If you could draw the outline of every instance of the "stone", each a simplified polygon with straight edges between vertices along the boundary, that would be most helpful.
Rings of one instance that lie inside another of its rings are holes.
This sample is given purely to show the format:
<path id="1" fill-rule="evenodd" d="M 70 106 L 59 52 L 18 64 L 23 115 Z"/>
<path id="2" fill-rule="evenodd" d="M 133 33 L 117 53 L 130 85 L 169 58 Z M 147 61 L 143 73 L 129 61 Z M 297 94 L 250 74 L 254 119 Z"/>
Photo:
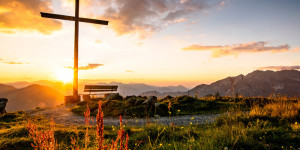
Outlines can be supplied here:
<path id="1" fill-rule="evenodd" d="M 65 101 L 66 105 L 68 103 L 75 103 L 80 102 L 80 97 L 79 95 L 77 99 L 73 99 L 75 98 L 72 96 L 65 96 Z"/>
<path id="2" fill-rule="evenodd" d="M 155 107 L 159 107 L 160 105 L 160 103 L 155 103 Z"/>
<path id="3" fill-rule="evenodd" d="M 135 105 L 139 105 L 143 104 L 145 100 L 143 99 L 137 99 L 135 103 Z"/>
<path id="4" fill-rule="evenodd" d="M 91 99 L 90 95 L 86 94 L 84 95 L 82 95 L 83 101 L 89 102 Z"/>
<path id="5" fill-rule="evenodd" d="M 5 106 L 6 108 L 6 104 L 8 100 L 9 99 L 4 98 L 0 98 L 0 114 L 2 114 L 6 113 Z"/>
<path id="6" fill-rule="evenodd" d="M 157 102 L 157 97 L 155 96 L 151 96 L 147 98 L 143 103 L 144 104 L 153 104 Z"/>
<path id="7" fill-rule="evenodd" d="M 173 98 L 173 97 L 169 95 L 167 96 L 160 100 L 163 100 L 161 101 L 169 100 Z"/>
<path id="8" fill-rule="evenodd" d="M 125 100 L 129 100 L 131 98 L 136 98 L 136 96 L 134 95 L 129 95 L 131 96 L 127 96 L 123 99 Z"/>
<path id="9" fill-rule="evenodd" d="M 135 105 L 137 98 L 136 97 L 133 97 L 129 98 L 126 102 L 127 104 L 133 106 L 131 105 Z"/>
<path id="10" fill-rule="evenodd" d="M 106 94 L 105 96 L 105 100 L 123 100 L 123 98 L 120 94 L 119 96 L 119 93 L 109 93 L 111 94 Z"/>

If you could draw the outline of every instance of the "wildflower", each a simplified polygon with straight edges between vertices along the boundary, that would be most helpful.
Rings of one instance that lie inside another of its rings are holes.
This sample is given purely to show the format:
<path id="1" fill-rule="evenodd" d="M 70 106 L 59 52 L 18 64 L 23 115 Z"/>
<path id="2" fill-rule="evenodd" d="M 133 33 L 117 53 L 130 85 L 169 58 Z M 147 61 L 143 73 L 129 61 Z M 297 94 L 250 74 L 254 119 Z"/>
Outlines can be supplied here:
<path id="1" fill-rule="evenodd" d="M 87 107 L 86 111 L 84 111 L 85 121 L 86 127 L 87 125 L 85 136 L 85 148 L 86 150 L 88 145 L 89 145 L 90 140 L 89 131 L 88 133 L 89 128 L 90 116 L 90 110 L 88 104 Z"/>
<path id="2" fill-rule="evenodd" d="M 182 130 L 184 127 L 181 127 Z"/>
<path id="3" fill-rule="evenodd" d="M 125 146 L 125 150 L 128 150 L 128 145 L 129 137 L 127 133 L 126 135 Z"/>
<path id="4" fill-rule="evenodd" d="M 194 123 L 190 122 L 190 126 L 191 125 Z"/>
<path id="5" fill-rule="evenodd" d="M 262 139 L 262 137 L 259 137 L 259 139 Z"/>
<path id="6" fill-rule="evenodd" d="M 162 145 L 162 143 L 160 143 L 159 146 L 160 148 Z"/>
<path id="7" fill-rule="evenodd" d="M 97 125 L 96 123 L 97 127 L 97 134 L 98 150 L 100 150 L 104 148 L 103 142 L 104 144 L 104 130 L 103 115 L 104 117 L 102 110 L 102 105 L 101 101 L 99 101 L 98 112 L 96 119 Z"/>
<path id="8" fill-rule="evenodd" d="M 168 107 L 169 112 L 171 108 L 171 102 L 170 100 Z"/>
<path id="9" fill-rule="evenodd" d="M 180 112 L 179 108 L 177 111 Z"/>
<path id="10" fill-rule="evenodd" d="M 297 123 L 299 122 L 295 122 L 295 125 L 299 124 Z"/>
<path id="11" fill-rule="evenodd" d="M 53 119 L 52 117 L 50 124 L 50 130 L 43 131 L 39 131 L 36 125 L 29 122 L 28 121 L 27 128 L 29 132 L 29 136 L 33 139 L 34 143 L 31 143 L 31 146 L 35 148 L 33 149 L 46 149 L 53 150 L 55 149 L 57 145 L 54 136 L 55 124 Z"/>
<path id="12" fill-rule="evenodd" d="M 192 117 L 191 120 L 194 120 L 194 117 Z"/>

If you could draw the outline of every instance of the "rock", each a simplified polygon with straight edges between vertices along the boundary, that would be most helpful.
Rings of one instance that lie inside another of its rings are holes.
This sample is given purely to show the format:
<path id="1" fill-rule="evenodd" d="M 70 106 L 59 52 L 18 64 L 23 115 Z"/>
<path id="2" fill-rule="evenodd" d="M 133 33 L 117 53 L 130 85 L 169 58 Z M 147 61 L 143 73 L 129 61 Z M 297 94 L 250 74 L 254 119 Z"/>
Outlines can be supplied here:
<path id="1" fill-rule="evenodd" d="M 105 100 L 123 100 L 123 98 L 120 94 L 119 96 L 119 93 L 109 93 L 111 94 L 106 94 L 105 96 Z"/>
<path id="2" fill-rule="evenodd" d="M 84 95 L 82 95 L 83 101 L 89 102 L 91 99 L 90 95 L 86 94 Z"/>
<path id="3" fill-rule="evenodd" d="M 135 101 L 135 105 L 139 105 L 143 104 L 145 100 L 143 99 L 138 99 Z"/>
<path id="4" fill-rule="evenodd" d="M 161 101 L 168 100 L 169 100 L 173 98 L 173 97 L 169 95 L 167 96 L 160 100 L 163 100 Z"/>
<path id="5" fill-rule="evenodd" d="M 198 100 L 193 97 L 184 95 L 185 96 L 176 97 L 176 99 L 175 100 L 181 104 L 191 104 L 195 102 L 196 101 Z"/>
<path id="6" fill-rule="evenodd" d="M 75 103 L 80 102 L 80 97 L 79 95 L 77 99 L 76 99 L 72 96 L 65 96 L 65 101 L 66 105 L 68 103 Z"/>
<path id="7" fill-rule="evenodd" d="M 147 97 L 145 96 L 138 96 L 138 98 L 147 99 Z"/>
<path id="8" fill-rule="evenodd" d="M 0 114 L 2 114 L 6 113 L 5 106 L 6 108 L 6 104 L 8 100 L 9 99 L 4 98 L 0 98 Z"/>
<path id="9" fill-rule="evenodd" d="M 123 99 L 125 100 L 129 100 L 131 98 L 136 98 L 136 96 L 134 95 L 130 95 L 132 96 L 127 96 Z"/>
<path id="10" fill-rule="evenodd" d="M 133 106 L 131 105 L 135 105 L 137 98 L 136 97 L 133 97 L 129 98 L 126 102 L 127 104 Z"/>
<path id="11" fill-rule="evenodd" d="M 159 107 L 160 103 L 155 103 L 155 107 Z"/>
<path id="12" fill-rule="evenodd" d="M 155 96 L 151 96 L 147 98 L 143 103 L 144 104 L 153 104 L 157 102 L 157 97 Z"/>

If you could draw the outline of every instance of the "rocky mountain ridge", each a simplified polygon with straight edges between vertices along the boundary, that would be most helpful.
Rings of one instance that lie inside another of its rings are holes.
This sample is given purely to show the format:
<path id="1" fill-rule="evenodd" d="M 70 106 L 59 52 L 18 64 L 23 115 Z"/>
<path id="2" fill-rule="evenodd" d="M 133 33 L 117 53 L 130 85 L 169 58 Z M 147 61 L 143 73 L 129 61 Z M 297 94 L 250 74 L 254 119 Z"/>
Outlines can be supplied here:
<path id="1" fill-rule="evenodd" d="M 150 96 L 155 95 L 159 97 L 164 97 L 168 95 L 175 96 L 188 95 L 193 96 L 197 95 L 199 97 L 210 95 L 214 95 L 217 93 L 222 96 L 232 96 L 239 95 L 252 97 L 253 96 L 257 97 L 258 96 L 268 97 L 268 96 L 280 94 L 281 95 L 291 97 L 297 96 L 298 98 L 300 95 L 300 71 L 294 70 L 270 71 L 271 70 L 265 71 L 256 70 L 246 75 L 240 75 L 233 77 L 229 77 L 219 80 L 208 85 L 206 84 L 202 84 L 197 86 L 192 89 L 185 92 L 167 92 L 163 93 L 151 91 L 145 92 L 140 95 L 145 96 Z"/>

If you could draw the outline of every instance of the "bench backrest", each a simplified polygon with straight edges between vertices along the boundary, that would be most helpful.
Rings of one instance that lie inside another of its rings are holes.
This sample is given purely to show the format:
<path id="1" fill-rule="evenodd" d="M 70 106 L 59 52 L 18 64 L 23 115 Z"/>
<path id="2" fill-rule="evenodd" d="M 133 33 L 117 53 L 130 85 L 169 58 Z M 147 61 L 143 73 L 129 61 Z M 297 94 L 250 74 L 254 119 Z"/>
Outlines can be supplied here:
<path id="1" fill-rule="evenodd" d="M 117 91 L 118 86 L 116 85 L 85 85 L 84 92 L 100 92 L 113 91 Z"/>

